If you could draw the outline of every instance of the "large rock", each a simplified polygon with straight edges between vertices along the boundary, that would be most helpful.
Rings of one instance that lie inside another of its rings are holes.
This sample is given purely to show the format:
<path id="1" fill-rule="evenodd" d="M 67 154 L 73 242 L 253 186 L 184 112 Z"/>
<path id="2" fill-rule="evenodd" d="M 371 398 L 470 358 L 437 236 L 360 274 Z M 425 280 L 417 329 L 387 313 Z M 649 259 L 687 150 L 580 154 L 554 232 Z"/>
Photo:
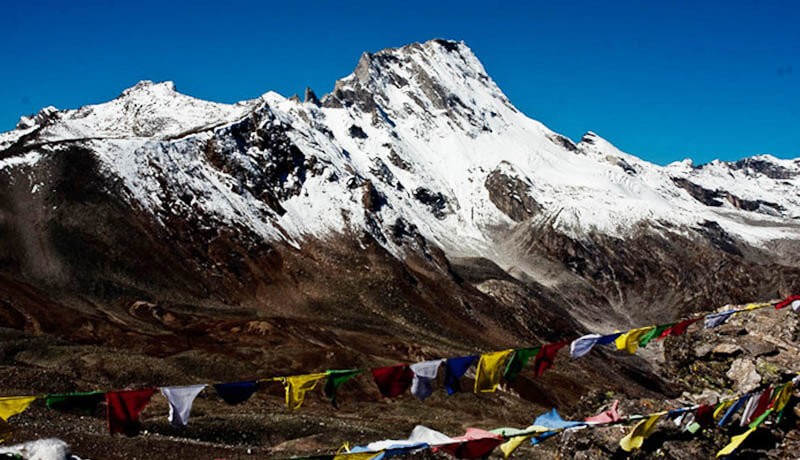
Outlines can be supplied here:
<path id="1" fill-rule="evenodd" d="M 733 382 L 734 390 L 737 392 L 748 392 L 756 388 L 761 382 L 761 377 L 757 371 L 755 363 L 751 360 L 746 358 L 739 358 L 734 361 L 726 374 Z"/>

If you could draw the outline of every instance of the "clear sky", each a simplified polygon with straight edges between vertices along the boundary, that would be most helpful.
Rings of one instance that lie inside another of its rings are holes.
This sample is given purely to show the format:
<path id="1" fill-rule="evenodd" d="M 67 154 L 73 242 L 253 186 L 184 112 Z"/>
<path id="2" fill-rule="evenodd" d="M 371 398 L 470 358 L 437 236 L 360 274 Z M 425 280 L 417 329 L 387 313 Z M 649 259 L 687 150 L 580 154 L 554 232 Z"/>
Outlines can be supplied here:
<path id="1" fill-rule="evenodd" d="M 320 95 L 331 90 L 335 80 L 352 71 L 362 51 L 373 51 L 437 37 L 466 41 L 510 100 L 527 115 L 576 140 L 586 131 L 593 130 L 626 151 L 661 164 L 688 157 L 700 162 L 769 153 L 782 157 L 800 157 L 800 2 L 738 0 L 716 1 L 549 1 L 545 2 L 427 1 L 362 2 L 222 1 L 30 1 L 3 2 L 0 17 L 0 132 L 13 128 L 20 116 L 50 105 L 65 109 L 109 100 L 141 79 L 174 81 L 179 91 L 205 99 L 227 102 L 256 97 L 270 89 L 288 96 L 310 86 Z"/>

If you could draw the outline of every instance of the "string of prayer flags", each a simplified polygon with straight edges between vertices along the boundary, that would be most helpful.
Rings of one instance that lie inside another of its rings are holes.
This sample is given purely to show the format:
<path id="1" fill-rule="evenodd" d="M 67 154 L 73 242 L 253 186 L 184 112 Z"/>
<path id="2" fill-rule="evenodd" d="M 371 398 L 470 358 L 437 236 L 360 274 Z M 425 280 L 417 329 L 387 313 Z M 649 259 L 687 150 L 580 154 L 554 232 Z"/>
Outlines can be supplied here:
<path id="1" fill-rule="evenodd" d="M 392 398 L 398 396 L 408 390 L 413 380 L 414 375 L 409 366 L 405 364 L 399 364 L 397 365 L 372 369 L 373 378 L 381 394 L 385 397 Z"/>
<path id="2" fill-rule="evenodd" d="M 236 405 L 247 401 L 259 388 L 261 384 L 257 381 L 240 381 L 242 382 L 219 383 L 213 385 L 218 395 L 229 405 Z"/>
<path id="3" fill-rule="evenodd" d="M 350 370 L 326 370 L 327 378 L 328 376 L 324 390 L 325 395 L 330 399 L 333 406 L 338 408 L 336 400 L 336 393 L 341 385 L 363 372 L 361 369 L 354 369 Z"/>
<path id="4" fill-rule="evenodd" d="M 533 348 L 524 348 L 515 350 L 507 364 L 503 375 L 503 379 L 508 382 L 513 382 L 525 367 L 531 358 L 536 356 L 538 354 L 540 347 L 535 347 Z"/>
<path id="5" fill-rule="evenodd" d="M 716 313 L 712 313 L 705 316 L 704 325 L 705 329 L 709 329 L 717 327 L 723 324 L 734 314 L 738 312 L 738 310 L 728 310 Z"/>
<path id="6" fill-rule="evenodd" d="M 791 305 L 794 312 L 800 311 L 800 295 L 793 295 L 779 302 L 775 305 L 775 309 L 781 309 Z"/>
<path id="7" fill-rule="evenodd" d="M 430 396 L 433 392 L 433 382 L 436 378 L 440 367 L 444 360 L 439 359 L 412 364 L 409 369 L 414 373 L 411 386 L 411 393 L 419 399 L 423 400 Z"/>
<path id="8" fill-rule="evenodd" d="M 630 354 L 634 354 L 639 347 L 639 344 L 642 338 L 648 333 L 656 327 L 654 326 L 650 326 L 648 327 L 636 328 L 622 334 L 615 340 L 616 348 L 619 350 L 625 350 Z"/>
<path id="9" fill-rule="evenodd" d="M 500 383 L 506 362 L 514 350 L 509 349 L 501 351 L 483 354 L 478 362 L 474 387 L 474 392 L 495 392 Z"/>
<path id="10" fill-rule="evenodd" d="M 584 356 L 589 353 L 598 342 L 602 336 L 598 334 L 587 334 L 573 341 L 570 345 L 570 354 L 571 358 L 576 359 Z"/>
<path id="11" fill-rule="evenodd" d="M 141 413 L 147 405 L 156 389 L 150 388 L 151 389 L 133 390 L 111 391 L 106 393 L 108 427 L 111 434 L 117 433 L 132 436 L 138 434 L 140 426 L 139 417 Z"/>
<path id="12" fill-rule="evenodd" d="M 9 397 L 0 397 L 0 419 L 7 422 L 9 418 L 20 413 L 24 412 L 37 397 L 35 396 L 13 396 Z"/>
<path id="13" fill-rule="evenodd" d="M 478 358 L 478 356 L 465 356 L 465 357 L 448 358 L 445 363 L 445 379 L 444 383 L 448 396 L 460 391 L 460 380 L 469 368 Z"/>
<path id="14" fill-rule="evenodd" d="M 99 404 L 105 400 L 105 393 L 100 391 L 93 391 L 89 392 L 78 392 L 70 393 L 45 395 L 45 401 L 46 407 L 57 411 L 87 415 L 92 415 L 97 412 Z"/>
<path id="15" fill-rule="evenodd" d="M 619 444 L 624 451 L 629 452 L 641 448 L 643 441 L 654 432 L 657 424 L 660 419 L 666 413 L 657 413 L 642 421 L 636 424 L 630 432 L 626 436 L 621 439 Z"/>
<path id="16" fill-rule="evenodd" d="M 541 377 L 546 371 L 552 367 L 558 351 L 568 345 L 569 341 L 565 340 L 560 342 L 550 344 L 542 345 L 534 360 L 534 375 L 537 377 Z"/>
<path id="17" fill-rule="evenodd" d="M 285 385 L 285 398 L 287 407 L 292 410 L 298 409 L 304 401 L 306 393 L 314 389 L 319 381 L 327 377 L 326 373 L 311 374 L 290 376 L 279 379 Z"/>
<path id="18" fill-rule="evenodd" d="M 205 384 L 198 384 L 198 385 L 163 387 L 161 389 L 162 394 L 166 397 L 169 403 L 169 412 L 168 419 L 171 424 L 176 427 L 187 426 L 194 400 L 206 386 Z"/>
<path id="19" fill-rule="evenodd" d="M 586 422 L 604 424 L 618 422 L 621 418 L 621 417 L 618 411 L 619 404 L 619 400 L 614 400 L 610 408 L 594 416 L 583 419 Z"/>

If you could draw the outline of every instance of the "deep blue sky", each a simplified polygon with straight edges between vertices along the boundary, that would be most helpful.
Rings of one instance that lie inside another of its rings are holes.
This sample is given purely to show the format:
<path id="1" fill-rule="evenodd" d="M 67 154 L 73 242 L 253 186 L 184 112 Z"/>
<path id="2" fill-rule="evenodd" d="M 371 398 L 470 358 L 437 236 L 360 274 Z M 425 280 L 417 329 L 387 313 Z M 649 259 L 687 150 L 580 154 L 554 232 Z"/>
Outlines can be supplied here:
<path id="1" fill-rule="evenodd" d="M 591 129 L 626 151 L 662 164 L 688 156 L 702 163 L 714 158 L 733 159 L 762 152 L 784 157 L 800 157 L 800 2 L 743 1 L 587 1 L 507 2 L 499 7 L 485 1 L 438 2 L 434 1 L 350 2 L 185 1 L 76 1 L 12 1 L 1 5 L 0 131 L 12 129 L 21 114 L 33 113 L 45 105 L 68 108 L 109 100 L 141 79 L 173 80 L 180 91 L 200 98 L 228 102 L 255 97 L 271 89 L 288 96 L 310 86 L 320 95 L 331 90 L 335 80 L 351 72 L 361 52 L 440 37 L 466 41 L 513 103 L 527 114 L 575 140 Z"/>

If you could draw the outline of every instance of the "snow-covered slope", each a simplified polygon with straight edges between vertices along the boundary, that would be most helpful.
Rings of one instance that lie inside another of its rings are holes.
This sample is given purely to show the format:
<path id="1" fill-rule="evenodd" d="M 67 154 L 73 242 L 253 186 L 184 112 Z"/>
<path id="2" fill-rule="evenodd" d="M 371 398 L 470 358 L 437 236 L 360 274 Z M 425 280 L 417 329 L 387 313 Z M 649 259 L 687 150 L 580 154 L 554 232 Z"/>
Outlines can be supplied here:
<path id="1" fill-rule="evenodd" d="M 419 244 L 418 235 L 456 255 L 494 256 L 505 232 L 522 221 L 542 222 L 573 238 L 582 239 L 594 232 L 624 238 L 643 224 L 685 235 L 704 222 L 715 222 L 728 233 L 758 247 L 783 238 L 797 239 L 800 221 L 800 160 L 781 160 L 765 155 L 731 163 L 716 162 L 697 168 L 687 161 L 660 167 L 623 152 L 593 133 L 587 133 L 577 145 L 515 109 L 465 43 L 434 40 L 362 55 L 354 73 L 337 82 L 334 91 L 319 102 L 289 99 L 271 92 L 258 99 L 230 106 L 202 101 L 175 92 L 171 83 L 140 83 L 109 103 L 63 112 L 47 110 L 35 118 L 23 118 L 18 129 L 0 137 L 0 168 L 21 167 L 58 153 L 64 141 L 74 141 L 94 151 L 107 174 L 122 178 L 130 198 L 165 222 L 170 217 L 203 214 L 230 225 L 247 227 L 265 238 L 302 246 L 303 239 L 347 232 L 368 233 L 397 256 Z"/>

